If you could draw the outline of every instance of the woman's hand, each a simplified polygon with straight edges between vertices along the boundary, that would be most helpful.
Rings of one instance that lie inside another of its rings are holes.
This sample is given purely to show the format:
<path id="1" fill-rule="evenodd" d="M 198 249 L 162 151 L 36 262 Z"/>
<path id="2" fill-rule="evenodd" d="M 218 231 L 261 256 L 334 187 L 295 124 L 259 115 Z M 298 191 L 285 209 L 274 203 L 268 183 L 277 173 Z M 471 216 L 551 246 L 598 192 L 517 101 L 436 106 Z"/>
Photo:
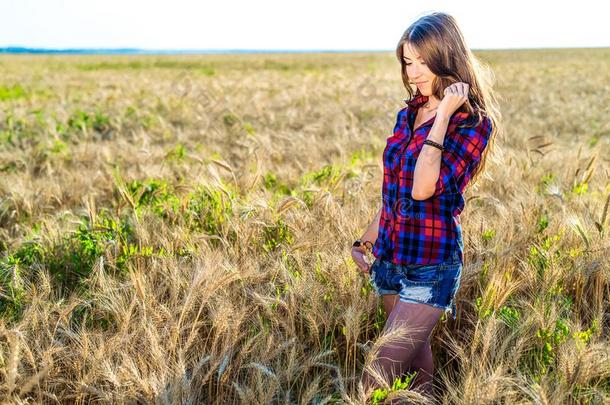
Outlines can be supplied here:
<path id="1" fill-rule="evenodd" d="M 465 102 L 468 100 L 469 84 L 462 82 L 457 82 L 445 88 L 443 97 L 437 110 L 437 114 L 440 114 L 448 118 Z"/>
<path id="2" fill-rule="evenodd" d="M 363 273 L 367 275 L 370 267 L 370 264 L 366 260 L 366 249 L 364 245 L 357 247 L 352 247 L 351 254 L 354 261 Z"/>

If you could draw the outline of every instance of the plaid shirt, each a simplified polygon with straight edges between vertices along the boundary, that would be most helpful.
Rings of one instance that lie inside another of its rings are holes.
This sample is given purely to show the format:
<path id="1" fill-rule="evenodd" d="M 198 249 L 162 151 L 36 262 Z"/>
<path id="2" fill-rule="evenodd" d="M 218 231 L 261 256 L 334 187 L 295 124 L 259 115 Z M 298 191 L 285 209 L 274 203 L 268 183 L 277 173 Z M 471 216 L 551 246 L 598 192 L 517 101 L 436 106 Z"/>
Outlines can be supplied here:
<path id="1" fill-rule="evenodd" d="M 486 116 L 478 126 L 467 128 L 459 128 L 468 117 L 467 113 L 458 111 L 451 116 L 444 140 L 440 171 L 434 194 L 425 200 L 414 200 L 411 196 L 416 161 L 434 121 L 434 117 L 419 126 L 412 135 L 412 130 L 418 108 L 427 101 L 428 97 L 421 94 L 406 102 L 407 106 L 399 111 L 392 136 L 387 138 L 387 144 L 383 152 L 384 168 L 384 176 L 382 188 L 382 209 L 380 218 L 378 237 L 374 244 L 372 253 L 377 258 L 384 258 L 396 264 L 437 264 L 451 259 L 457 248 L 460 258 L 463 263 L 463 253 L 458 238 L 461 227 L 459 215 L 464 207 L 462 193 L 479 162 L 492 128 L 491 120 Z"/>

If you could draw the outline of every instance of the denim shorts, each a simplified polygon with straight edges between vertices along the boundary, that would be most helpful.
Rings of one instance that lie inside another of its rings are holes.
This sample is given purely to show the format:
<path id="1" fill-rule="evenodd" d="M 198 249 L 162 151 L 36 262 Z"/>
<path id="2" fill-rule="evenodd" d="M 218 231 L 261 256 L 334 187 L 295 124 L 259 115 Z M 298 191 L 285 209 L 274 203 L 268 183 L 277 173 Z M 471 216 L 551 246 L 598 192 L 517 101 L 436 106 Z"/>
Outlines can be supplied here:
<path id="1" fill-rule="evenodd" d="M 440 264 L 422 265 L 401 265 L 395 264 L 389 260 L 376 257 L 370 268 L 370 281 L 377 295 L 398 294 L 401 301 L 427 304 L 435 307 L 442 308 L 447 312 L 451 312 L 452 320 L 456 319 L 455 297 L 459 287 L 463 265 L 459 256 L 457 249 L 451 259 Z"/>

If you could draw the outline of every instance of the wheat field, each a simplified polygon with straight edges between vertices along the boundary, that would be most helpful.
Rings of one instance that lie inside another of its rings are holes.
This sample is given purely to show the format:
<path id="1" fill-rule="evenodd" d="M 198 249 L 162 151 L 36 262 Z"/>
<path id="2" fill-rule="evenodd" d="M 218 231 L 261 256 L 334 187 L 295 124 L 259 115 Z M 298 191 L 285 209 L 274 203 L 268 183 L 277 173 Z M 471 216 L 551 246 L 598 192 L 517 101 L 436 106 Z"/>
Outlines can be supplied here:
<path id="1" fill-rule="evenodd" d="M 386 314 L 371 286 L 350 257 L 350 246 L 372 219 L 381 202 L 382 152 L 406 96 L 395 55 L 387 53 L 197 55 L 1 55 L 0 65 L 0 403 L 145 403 L 168 404 L 231 403 L 365 404 L 378 401 L 358 387 L 359 376 L 380 343 Z M 610 114 L 610 48 L 534 50 L 474 51 L 494 71 L 505 131 L 496 140 L 483 177 L 465 194 L 466 206 L 462 216 L 466 259 L 457 301 L 457 320 L 442 318 L 431 336 L 435 362 L 435 401 L 445 404 L 606 403 L 610 402 L 610 236 Z M 375 398 L 410 398 L 415 404 L 433 401 L 414 392 L 389 386 Z"/>

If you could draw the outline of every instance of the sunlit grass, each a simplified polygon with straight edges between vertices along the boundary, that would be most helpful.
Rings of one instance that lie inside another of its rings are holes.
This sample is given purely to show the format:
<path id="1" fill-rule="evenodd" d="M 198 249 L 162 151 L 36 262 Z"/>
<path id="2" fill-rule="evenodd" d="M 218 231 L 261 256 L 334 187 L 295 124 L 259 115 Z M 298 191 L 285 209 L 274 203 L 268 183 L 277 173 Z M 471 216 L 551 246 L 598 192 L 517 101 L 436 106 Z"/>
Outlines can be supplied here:
<path id="1" fill-rule="evenodd" d="M 0 108 L 0 396 L 12 402 L 275 403 L 361 403 L 393 398 L 423 399 L 408 389 L 409 377 L 391 381 L 375 392 L 360 392 L 357 382 L 383 329 L 385 314 L 378 298 L 350 258 L 349 246 L 370 222 L 380 204 L 382 152 L 405 96 L 393 54 L 362 54 L 155 56 L 1 56 Z M 607 315 L 610 286 L 610 267 L 608 258 L 610 129 L 607 115 L 610 54 L 607 49 L 476 52 L 495 69 L 506 129 L 479 183 L 467 192 L 462 220 L 466 250 L 456 322 L 443 318 L 433 333 L 438 398 L 443 403 L 602 403 L 610 399 L 610 347 Z"/>

